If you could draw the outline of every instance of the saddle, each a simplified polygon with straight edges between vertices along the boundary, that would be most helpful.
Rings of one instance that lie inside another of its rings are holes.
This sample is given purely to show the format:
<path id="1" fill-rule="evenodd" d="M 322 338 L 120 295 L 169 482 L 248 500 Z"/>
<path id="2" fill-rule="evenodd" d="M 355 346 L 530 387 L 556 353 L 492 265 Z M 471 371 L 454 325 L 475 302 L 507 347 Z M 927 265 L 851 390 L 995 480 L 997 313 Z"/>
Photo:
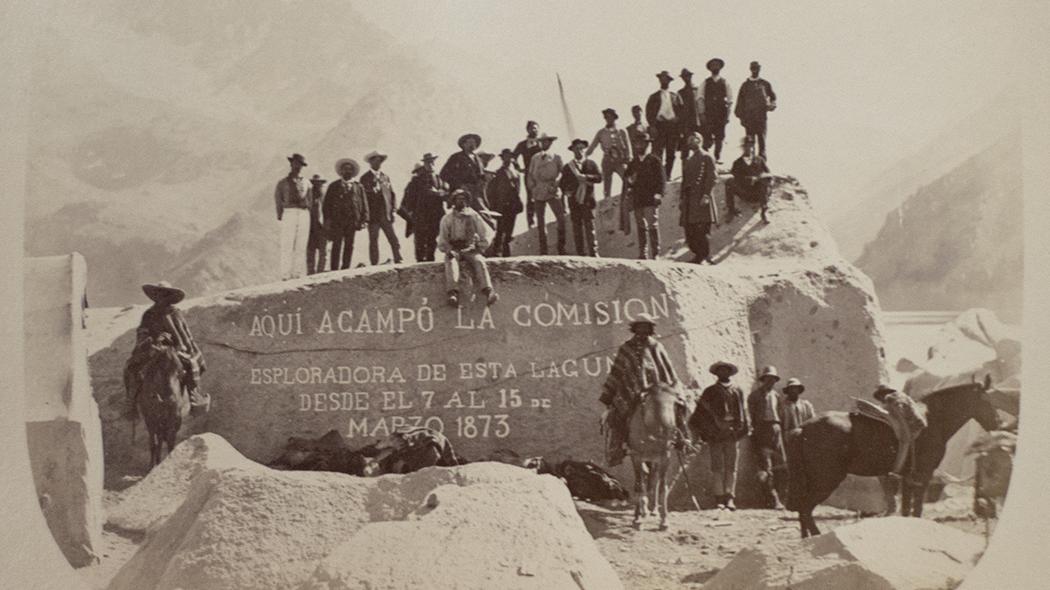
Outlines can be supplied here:
<path id="1" fill-rule="evenodd" d="M 891 412 L 876 404 L 869 401 L 857 398 L 853 398 L 855 402 L 855 413 L 875 420 L 888 425 L 893 431 L 898 443 L 898 448 L 891 475 L 900 476 L 908 456 L 914 452 L 913 443 L 919 432 L 925 424 L 914 428 L 908 417 Z"/>

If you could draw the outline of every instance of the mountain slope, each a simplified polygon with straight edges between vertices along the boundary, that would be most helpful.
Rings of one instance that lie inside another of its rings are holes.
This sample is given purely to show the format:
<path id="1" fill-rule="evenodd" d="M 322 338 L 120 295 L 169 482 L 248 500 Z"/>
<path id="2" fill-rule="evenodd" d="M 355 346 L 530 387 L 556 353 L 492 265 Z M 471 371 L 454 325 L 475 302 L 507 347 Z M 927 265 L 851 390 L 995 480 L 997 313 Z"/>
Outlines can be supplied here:
<path id="1" fill-rule="evenodd" d="M 1010 322 L 1020 320 L 1023 279 L 1023 212 L 1020 134 L 1006 137 L 965 162 L 939 179 L 921 188 L 887 216 L 875 239 L 865 247 L 856 264 L 873 279 L 883 307 L 889 310 L 910 310 L 965 309 L 973 307 L 990 307 Z"/>

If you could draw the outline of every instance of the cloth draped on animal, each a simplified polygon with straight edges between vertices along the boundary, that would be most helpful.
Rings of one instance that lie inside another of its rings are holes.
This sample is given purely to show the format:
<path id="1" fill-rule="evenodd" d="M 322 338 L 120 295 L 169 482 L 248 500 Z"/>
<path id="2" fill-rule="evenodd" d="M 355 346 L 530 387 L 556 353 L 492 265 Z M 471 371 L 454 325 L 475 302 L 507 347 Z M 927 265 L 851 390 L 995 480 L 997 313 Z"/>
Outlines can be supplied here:
<path id="1" fill-rule="evenodd" d="M 170 305 L 154 305 L 144 313 L 136 333 L 136 344 L 125 366 L 124 377 L 128 406 L 128 414 L 133 417 L 137 415 L 137 399 L 145 376 L 143 372 L 155 355 L 162 353 L 162 347 L 174 347 L 183 367 L 182 384 L 190 399 L 190 414 L 195 415 L 206 413 L 210 406 L 210 396 L 200 389 L 200 376 L 207 370 L 204 357 L 179 309 Z"/>
<path id="2" fill-rule="evenodd" d="M 898 442 L 898 447 L 891 474 L 901 475 L 905 462 L 912 451 L 914 442 L 920 433 L 927 425 L 925 407 L 917 403 L 905 393 L 895 392 L 885 396 L 881 407 L 869 401 L 855 398 L 857 413 L 880 421 L 889 425 L 893 431 Z"/>

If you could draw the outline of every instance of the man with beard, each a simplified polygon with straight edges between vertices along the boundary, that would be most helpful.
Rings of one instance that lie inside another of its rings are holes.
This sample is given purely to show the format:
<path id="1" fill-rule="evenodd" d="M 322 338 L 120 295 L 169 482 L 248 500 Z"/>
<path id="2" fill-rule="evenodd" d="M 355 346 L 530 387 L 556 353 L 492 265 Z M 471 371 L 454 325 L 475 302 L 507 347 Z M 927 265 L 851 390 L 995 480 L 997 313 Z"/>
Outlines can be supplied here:
<path id="1" fill-rule="evenodd" d="M 452 192 L 450 199 L 453 208 L 442 218 L 437 242 L 439 250 L 445 254 L 445 272 L 449 306 L 460 307 L 460 267 L 464 262 L 472 266 L 475 285 L 480 284 L 487 305 L 493 305 L 498 299 L 498 294 L 493 290 L 490 277 L 482 253 L 489 244 L 489 229 L 474 209 L 467 207 L 468 193 L 462 188 Z"/>
<path id="2" fill-rule="evenodd" d="M 379 245 L 378 241 L 380 230 L 384 234 L 390 246 L 395 264 L 402 262 L 400 244 L 393 227 L 394 216 L 397 208 L 396 203 L 396 197 L 389 177 L 379 169 L 387 156 L 373 150 L 364 158 L 369 164 L 371 169 L 361 176 L 361 184 L 364 188 L 369 205 L 369 215 L 368 228 L 370 261 L 373 266 L 379 264 Z"/>
<path id="3" fill-rule="evenodd" d="M 359 171 L 359 165 L 354 159 L 344 158 L 336 162 L 335 169 L 340 178 L 329 184 L 322 204 L 323 222 L 326 234 L 331 243 L 331 271 L 350 268 L 356 231 L 365 227 L 369 219 L 368 201 L 363 188 L 355 179 Z"/>
<path id="4" fill-rule="evenodd" d="M 668 89 L 673 77 L 665 70 L 656 75 L 660 84 L 660 89 L 652 94 L 648 98 L 646 106 L 646 118 L 654 141 L 653 150 L 654 154 L 664 159 L 665 175 L 670 178 L 673 167 L 680 134 L 679 123 L 684 104 L 679 94 Z"/>
<path id="5" fill-rule="evenodd" d="M 526 174 L 529 168 L 532 157 L 543 150 L 538 139 L 539 131 L 538 122 L 529 120 L 526 125 L 527 137 L 516 145 L 513 151 L 515 167 L 519 173 Z M 531 190 L 526 183 L 526 214 L 528 227 L 533 227 L 535 223 L 535 205 Z M 517 162 L 519 156 L 523 162 L 520 166 Z"/>
<path id="6" fill-rule="evenodd" d="M 702 109 L 701 133 L 703 137 L 703 148 L 710 150 L 713 145 L 714 150 L 713 154 L 716 162 L 721 164 L 721 158 L 722 148 L 725 137 L 725 128 L 729 119 L 730 108 L 732 104 L 732 91 L 728 82 L 719 75 L 724 66 L 724 61 L 719 58 L 713 58 L 707 62 L 706 67 L 712 74 L 705 79 L 702 87 L 700 100 Z"/>
<path id="7" fill-rule="evenodd" d="M 588 141 L 581 139 L 574 139 L 569 146 L 574 156 L 562 169 L 559 185 L 563 196 L 568 202 L 575 246 L 577 255 L 598 257 L 597 242 L 594 227 L 594 211 L 596 204 L 594 197 L 594 185 L 603 179 L 596 163 L 585 157 L 584 152 L 588 145 Z"/>
<path id="8" fill-rule="evenodd" d="M 445 213 L 445 199 L 448 193 L 447 185 L 434 170 L 437 156 L 431 153 L 425 153 L 422 158 L 422 167 L 412 178 L 406 188 L 402 207 L 412 221 L 414 235 L 415 256 L 417 262 L 435 261 L 434 257 L 441 219 Z"/>

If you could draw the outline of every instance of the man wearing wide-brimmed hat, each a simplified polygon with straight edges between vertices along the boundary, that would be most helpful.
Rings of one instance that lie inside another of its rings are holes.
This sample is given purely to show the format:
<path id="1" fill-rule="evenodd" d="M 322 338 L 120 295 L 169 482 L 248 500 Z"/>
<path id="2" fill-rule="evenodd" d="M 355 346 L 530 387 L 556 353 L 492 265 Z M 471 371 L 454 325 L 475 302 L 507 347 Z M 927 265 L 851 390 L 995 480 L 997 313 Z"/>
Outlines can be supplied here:
<path id="1" fill-rule="evenodd" d="M 329 184 L 322 207 L 325 231 L 331 243 L 331 270 L 349 269 L 351 262 L 356 232 L 367 224 L 369 217 L 368 201 L 363 188 L 355 179 L 360 169 L 359 163 L 350 158 L 343 158 L 336 162 L 335 169 L 340 178 Z"/>
<path id="2" fill-rule="evenodd" d="M 457 143 L 461 151 L 455 153 L 450 156 L 442 168 L 440 174 L 442 178 L 448 185 L 450 191 L 461 189 L 468 191 L 469 200 L 475 201 L 483 199 L 481 193 L 484 176 L 484 166 L 476 150 L 481 147 L 482 140 L 481 136 L 475 133 L 468 133 L 463 135 L 458 139 Z"/>
<path id="3" fill-rule="evenodd" d="M 448 193 L 448 186 L 435 171 L 435 163 L 438 156 L 428 152 L 422 156 L 421 168 L 411 179 L 405 190 L 402 208 L 410 216 L 414 231 L 415 258 L 417 262 L 434 261 L 440 222 L 445 213 L 445 199 Z"/>
<path id="4" fill-rule="evenodd" d="M 301 175 L 302 168 L 307 166 L 305 159 L 301 154 L 296 153 L 288 157 L 290 172 L 277 183 L 275 190 L 276 217 L 280 225 L 279 271 L 281 280 L 299 277 L 305 275 L 305 261 L 310 229 L 310 216 L 308 206 L 310 188 L 309 184 Z"/>
<path id="5" fill-rule="evenodd" d="M 709 260 L 710 249 L 709 234 L 712 226 L 718 223 L 718 210 L 712 194 L 717 175 L 714 160 L 703 146 L 699 133 L 692 133 L 685 141 L 692 152 L 682 160 L 682 179 L 680 191 L 680 224 L 684 230 L 687 245 L 694 254 L 693 263 L 700 264 Z"/>
<path id="6" fill-rule="evenodd" d="M 656 337 L 656 319 L 648 313 L 638 313 L 628 325 L 633 336 L 620 346 L 602 390 L 599 400 L 608 407 L 602 419 L 606 434 L 607 459 L 609 466 L 619 465 L 625 456 L 629 419 L 642 395 L 658 384 L 678 385 L 679 381 L 666 350 Z M 688 440 L 688 430 L 686 426 L 687 409 L 685 400 L 679 397 L 676 407 L 676 422 L 679 428 L 680 442 Z"/>
<path id="7" fill-rule="evenodd" d="M 684 104 L 679 94 L 669 89 L 669 85 L 674 77 L 665 70 L 656 74 L 661 88 L 649 96 L 646 105 L 646 118 L 654 139 L 653 152 L 659 157 L 664 158 L 665 174 L 670 178 L 680 137 L 680 119 Z"/>
<path id="8" fill-rule="evenodd" d="M 703 391 L 696 411 L 690 420 L 690 425 L 698 430 L 701 438 L 708 443 L 710 454 L 710 465 L 713 477 L 713 485 L 717 507 L 724 509 L 735 510 L 734 496 L 737 476 L 738 444 L 739 440 L 749 435 L 751 428 L 747 405 L 743 391 L 730 380 L 738 371 L 737 366 L 730 362 L 720 361 L 712 364 L 708 371 L 717 377 L 717 381 Z"/>
<path id="9" fill-rule="evenodd" d="M 561 157 L 551 152 L 551 147 L 557 137 L 545 133 L 538 137 L 542 151 L 533 155 L 526 176 L 526 184 L 532 193 L 541 256 L 548 254 L 548 248 L 546 228 L 546 210 L 550 208 L 555 218 L 557 234 L 557 255 L 566 255 L 566 213 L 564 200 L 558 189 L 558 181 L 563 166 Z"/>
<path id="10" fill-rule="evenodd" d="M 722 147 L 725 136 L 725 128 L 728 122 L 732 104 L 732 90 L 729 84 L 720 74 L 725 65 L 723 60 L 719 58 L 712 58 L 707 62 L 706 67 L 712 74 L 705 79 L 701 89 L 701 104 L 702 108 L 701 129 L 705 149 L 713 149 L 713 153 L 716 163 L 721 164 Z"/>
<path id="11" fill-rule="evenodd" d="M 308 201 L 310 216 L 310 228 L 307 246 L 307 274 L 315 274 L 324 271 L 327 260 L 327 239 L 322 222 L 322 213 L 325 179 L 318 174 L 314 174 L 310 179 L 311 185 Z"/>
<path id="12" fill-rule="evenodd" d="M 157 347 L 169 346 L 175 349 L 185 370 L 182 382 L 184 389 L 190 396 L 190 410 L 196 415 L 207 411 L 210 399 L 199 390 L 199 377 L 206 369 L 203 355 L 180 311 L 176 306 L 185 296 L 184 292 L 164 280 L 157 283 L 142 285 L 142 291 L 155 303 L 144 312 L 136 333 L 136 344 L 125 367 L 124 376 L 128 405 L 128 416 L 137 416 L 137 400 L 141 386 L 147 376 L 143 372 Z"/>
<path id="13" fill-rule="evenodd" d="M 782 508 L 777 490 L 777 484 L 786 485 L 785 471 L 786 465 L 781 425 L 781 399 L 775 387 L 780 378 L 775 366 L 768 366 L 763 368 L 752 391 L 748 397 L 748 409 L 752 422 L 753 431 L 751 439 L 751 448 L 756 460 L 756 476 L 760 486 L 766 496 L 767 507 L 778 509 Z"/>
<path id="14" fill-rule="evenodd" d="M 781 407 L 781 421 L 783 433 L 788 433 L 800 427 L 805 422 L 815 416 L 815 411 L 812 403 L 807 400 L 799 399 L 805 389 L 804 385 L 798 378 L 790 378 L 781 389 L 784 397 Z"/>
<path id="15" fill-rule="evenodd" d="M 618 113 L 613 108 L 606 108 L 602 112 L 605 122 L 605 126 L 598 130 L 586 152 L 588 157 L 600 146 L 602 150 L 601 171 L 603 183 L 603 195 L 607 200 L 611 195 L 613 174 L 619 175 L 622 185 L 627 164 L 631 158 L 631 144 L 626 131 L 617 127 Z"/>
<path id="16" fill-rule="evenodd" d="M 452 192 L 449 198 L 452 208 L 442 219 L 438 237 L 438 249 L 445 254 L 445 273 L 449 304 L 455 308 L 461 305 L 460 277 L 461 264 L 465 263 L 472 266 L 475 286 L 480 286 L 487 305 L 494 305 L 499 298 L 492 285 L 483 254 L 490 242 L 490 229 L 475 210 L 467 205 L 469 195 L 465 189 L 461 188 Z"/>
<path id="17" fill-rule="evenodd" d="M 584 152 L 588 145 L 588 141 L 581 139 L 574 139 L 569 146 L 574 156 L 562 169 L 559 187 L 568 206 L 576 252 L 578 256 L 598 257 L 598 247 L 594 227 L 594 210 L 596 206 L 594 195 L 594 185 L 602 180 L 601 173 L 596 163 L 585 157 Z"/>
<path id="18" fill-rule="evenodd" d="M 490 251 L 492 256 L 501 256 L 506 257 L 511 255 L 510 243 L 513 239 L 514 226 L 517 215 L 522 212 L 523 206 L 520 193 L 521 183 L 520 175 L 512 166 L 515 156 L 512 150 L 505 148 L 500 152 L 501 166 L 494 174 L 488 185 L 488 195 L 489 203 L 493 210 L 501 215 L 497 222 L 496 233 Z"/>
<path id="19" fill-rule="evenodd" d="M 643 136 L 634 147 L 634 157 L 627 167 L 626 179 L 628 198 L 621 202 L 621 207 L 625 206 L 630 207 L 633 212 L 638 234 L 639 259 L 655 259 L 659 254 L 659 206 L 666 188 L 666 176 L 658 155 L 649 153 L 649 146 L 653 140 L 648 136 Z"/>
<path id="20" fill-rule="evenodd" d="M 364 157 L 371 168 L 361 176 L 360 182 L 365 191 L 369 209 L 368 229 L 370 261 L 372 265 L 379 265 L 379 232 L 383 232 L 390 246 L 395 264 L 401 262 L 400 244 L 393 226 L 394 217 L 397 209 L 396 195 L 389 177 L 379 169 L 388 156 L 377 151 L 372 151 Z"/>

